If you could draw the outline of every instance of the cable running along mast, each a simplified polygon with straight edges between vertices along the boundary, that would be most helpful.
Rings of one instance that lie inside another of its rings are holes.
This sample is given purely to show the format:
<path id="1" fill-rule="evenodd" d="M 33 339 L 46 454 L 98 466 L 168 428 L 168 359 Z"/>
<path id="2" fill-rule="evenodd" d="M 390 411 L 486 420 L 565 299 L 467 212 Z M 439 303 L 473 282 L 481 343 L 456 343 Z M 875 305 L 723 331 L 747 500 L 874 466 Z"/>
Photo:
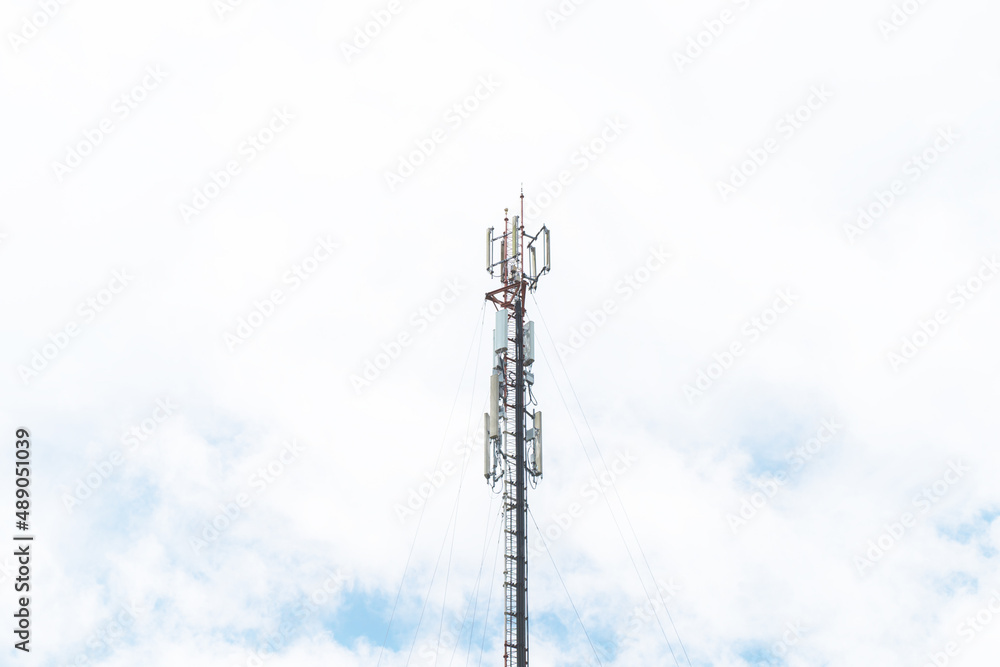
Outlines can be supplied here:
<path id="1" fill-rule="evenodd" d="M 533 237 L 525 233 L 523 223 L 524 194 L 521 188 L 521 214 L 508 218 L 506 208 L 502 235 L 496 235 L 493 226 L 488 231 L 488 270 L 492 277 L 500 277 L 501 287 L 486 293 L 486 299 L 497 307 L 493 344 L 493 369 L 490 381 L 489 412 L 484 415 L 484 476 L 493 489 L 501 493 L 503 502 L 505 620 L 504 667 L 528 667 L 527 564 L 527 485 L 534 485 L 542 474 L 542 414 L 533 407 L 536 403 L 532 394 L 535 332 L 534 323 L 526 319 L 524 310 L 526 293 L 536 289 L 539 278 L 550 270 L 550 233 L 544 225 Z M 528 267 L 525 271 L 525 253 L 528 257 Z"/>

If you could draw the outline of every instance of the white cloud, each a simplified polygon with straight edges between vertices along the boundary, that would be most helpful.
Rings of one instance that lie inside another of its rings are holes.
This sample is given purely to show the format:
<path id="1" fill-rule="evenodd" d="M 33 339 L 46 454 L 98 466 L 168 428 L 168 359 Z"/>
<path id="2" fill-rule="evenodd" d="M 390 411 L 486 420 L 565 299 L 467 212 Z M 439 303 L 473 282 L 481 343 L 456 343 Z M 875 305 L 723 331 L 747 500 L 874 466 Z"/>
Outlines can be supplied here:
<path id="1" fill-rule="evenodd" d="M 346 573 L 342 589 L 304 616 L 265 665 L 374 665 L 413 538 L 417 538 L 382 665 L 404 665 L 426 600 L 412 664 L 427 664 L 440 627 L 460 639 L 455 659 L 499 661 L 501 589 L 487 532 L 498 503 L 483 484 L 478 441 L 466 460 L 455 451 L 479 428 L 488 367 L 481 295 L 495 286 L 484 272 L 482 237 L 524 189 L 532 203 L 567 170 L 573 178 L 527 225 L 552 228 L 554 267 L 527 308 L 540 327 L 535 393 L 546 416 L 546 474 L 530 501 L 542 530 L 565 523 L 573 502 L 581 511 L 550 540 L 553 554 L 595 644 L 610 650 L 628 633 L 630 615 L 647 600 L 618 532 L 633 540 L 626 521 L 584 490 L 594 475 L 574 430 L 595 450 L 562 369 L 568 371 L 605 458 L 635 457 L 615 482 L 646 556 L 631 551 L 644 581 L 677 582 L 668 606 L 694 664 L 922 664 L 955 641 L 966 665 L 991 655 L 991 624 L 967 642 L 958 625 L 987 605 L 997 582 L 997 457 L 993 454 L 998 284 L 986 283 L 908 363 L 894 371 L 888 356 L 997 251 L 995 174 L 998 55 L 990 32 L 998 10 L 988 3 L 926 4 L 886 40 L 877 27 L 894 4 L 852 2 L 831 8 L 756 0 L 681 7 L 582 2 L 552 30 L 557 3 L 492 7 L 407 2 L 350 63 L 339 47 L 386 4 L 276 6 L 245 0 L 221 19 L 210 0 L 149 7 L 113 0 L 66 4 L 0 65 L 8 143 L 0 160 L 1 433 L 26 425 L 33 433 L 35 664 L 164 665 L 239 665 L 336 571 Z M 532 661 L 567 665 L 593 655 L 547 556 L 531 559 Z M 852 246 L 843 230 L 945 126 L 961 136 Z M 734 535 L 727 520 L 767 471 L 773 473 L 832 416 L 845 426 Z M 155 64 L 169 74 L 62 182 L 51 168 Z M 716 186 L 821 84 L 834 93 L 726 202 Z M 799 299 L 691 405 L 682 391 L 770 305 L 779 289 Z M 611 664 L 673 664 L 658 625 L 650 618 Z M 242 169 L 189 225 L 178 211 L 227 161 L 238 158 Z M 671 57 L 726 7 L 739 14 L 682 73 Z M 416 516 L 401 522 L 395 507 L 444 462 L 468 467 L 447 477 Z M 224 336 L 276 287 L 287 292 L 278 309 L 232 352 Z M 449 130 L 422 164 L 392 191 L 383 175 L 439 125 Z M 340 248 L 293 292 L 282 276 L 329 235 Z M 181 407 L 132 452 L 121 439 L 167 396 Z M 907 511 L 918 518 L 862 576 L 854 562 Z M 239 147 L 285 106 L 295 120 L 249 161 Z M 84 324 L 27 384 L 16 372 L 71 322 Z M 618 308 L 565 360 L 555 352 L 610 297 Z M 670 259 L 627 298 L 615 286 L 645 263 L 651 248 L 669 248 Z M 92 321 L 79 310 L 123 268 L 135 277 Z M 924 513 L 913 499 L 945 474 L 951 460 L 971 468 Z M 72 513 L 63 498 L 117 450 L 123 457 Z M 475 91 L 482 76 L 501 82 L 461 124 L 447 123 L 446 112 Z M 403 333 L 411 338 L 361 392 L 350 381 Z M 625 126 L 595 159 L 575 160 L 611 118 Z M 145 608 L 109 647 L 101 645 L 123 604 Z M 0 23 L 16 32 L 40 5 L 23 2 L 0 11 Z M 219 515 L 230 523 L 197 554 L 189 542 Z M 303 449 L 266 482 L 260 475 L 292 439 Z M 432 318 L 423 315 L 455 280 L 462 291 Z M 465 609 L 479 590 L 474 638 Z M 492 591 L 490 626 L 483 635 L 484 596 Z"/>

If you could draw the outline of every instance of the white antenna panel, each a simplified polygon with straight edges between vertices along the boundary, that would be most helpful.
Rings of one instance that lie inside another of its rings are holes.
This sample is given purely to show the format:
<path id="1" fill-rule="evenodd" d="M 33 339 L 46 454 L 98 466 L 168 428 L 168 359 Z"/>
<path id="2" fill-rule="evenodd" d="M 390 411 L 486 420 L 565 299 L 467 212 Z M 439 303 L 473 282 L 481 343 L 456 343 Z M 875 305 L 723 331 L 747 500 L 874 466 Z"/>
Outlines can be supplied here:
<path id="1" fill-rule="evenodd" d="M 493 245 L 493 227 L 488 229 L 487 250 L 487 269 L 492 275 L 493 271 L 492 249 Z"/>
<path id="2" fill-rule="evenodd" d="M 551 266 L 550 247 L 551 249 L 550 234 L 548 228 L 545 228 L 544 232 L 545 242 L 545 270 L 551 270 Z"/>
<path id="3" fill-rule="evenodd" d="M 488 434 L 490 438 L 494 438 L 498 437 L 499 423 L 499 375 L 495 372 L 491 375 L 490 390 L 490 406 Z"/>
<path id="4" fill-rule="evenodd" d="M 524 331 L 524 364 L 529 365 L 535 361 L 535 341 L 534 322 L 529 320 Z"/>
<path id="5" fill-rule="evenodd" d="M 488 480 L 492 473 L 492 462 L 491 457 L 492 441 L 490 435 L 490 413 L 484 413 L 484 475 Z"/>
<path id="6" fill-rule="evenodd" d="M 509 311 L 506 309 L 501 309 L 496 312 L 496 317 L 494 333 L 494 349 L 495 353 L 506 351 L 508 342 L 508 327 Z"/>
<path id="7" fill-rule="evenodd" d="M 518 252 L 519 240 L 518 229 L 519 215 L 514 215 L 512 220 L 513 222 L 511 235 L 512 257 L 516 257 Z"/>
<path id="8" fill-rule="evenodd" d="M 534 447 L 533 445 L 535 472 L 538 476 L 542 474 L 542 412 L 537 410 L 534 414 Z"/>

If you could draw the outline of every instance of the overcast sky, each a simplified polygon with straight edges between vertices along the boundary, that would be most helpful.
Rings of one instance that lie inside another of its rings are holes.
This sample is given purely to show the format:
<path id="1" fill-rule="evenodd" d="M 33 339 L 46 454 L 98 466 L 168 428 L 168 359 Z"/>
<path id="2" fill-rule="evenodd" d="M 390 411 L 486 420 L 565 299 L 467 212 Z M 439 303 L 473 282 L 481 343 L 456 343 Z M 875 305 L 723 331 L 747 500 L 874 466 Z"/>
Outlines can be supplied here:
<path id="1" fill-rule="evenodd" d="M 8 630 L 4 665 L 418 667 L 503 664 L 501 558 L 497 559 L 499 499 L 482 480 L 481 424 L 487 398 L 492 310 L 483 237 L 525 198 L 527 229 L 551 229 L 552 268 L 526 306 L 539 331 L 534 393 L 545 416 L 545 475 L 530 493 L 530 546 L 531 665 L 901 666 L 993 664 L 1000 646 L 1000 457 L 997 453 L 1000 274 L 998 170 L 1000 99 L 999 7 L 993 2 L 727 0 L 673 3 L 562 0 L 486 4 L 398 0 L 347 3 L 238 1 L 10 0 L 0 10 L 3 149 L 0 153 L 0 427 L 6 455 L 0 489 L 14 530 L 14 430 L 31 432 L 32 651 L 23 655 Z M 15 608 L 14 557 L 0 556 L 0 612 L 9 620 Z"/>

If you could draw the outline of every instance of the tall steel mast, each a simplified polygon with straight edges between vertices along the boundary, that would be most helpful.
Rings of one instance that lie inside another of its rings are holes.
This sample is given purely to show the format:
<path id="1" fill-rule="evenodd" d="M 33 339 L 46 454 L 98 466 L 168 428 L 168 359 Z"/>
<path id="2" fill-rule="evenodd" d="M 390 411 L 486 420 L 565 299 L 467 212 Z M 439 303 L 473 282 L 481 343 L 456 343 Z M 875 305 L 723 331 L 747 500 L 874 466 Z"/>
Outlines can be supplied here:
<path id="1" fill-rule="evenodd" d="M 505 543 L 504 576 L 505 600 L 505 626 L 504 667 L 528 667 L 527 560 L 527 487 L 530 479 L 533 485 L 542 474 L 541 412 L 527 406 L 526 399 L 532 406 L 536 403 L 531 393 L 534 377 L 530 370 L 534 360 L 534 323 L 526 319 L 524 302 L 527 292 L 535 290 L 539 278 L 550 270 L 550 233 L 544 225 L 534 237 L 525 233 L 523 223 L 524 195 L 521 189 L 521 214 L 509 219 L 505 208 L 504 233 L 498 237 L 491 226 L 488 236 L 488 270 L 494 278 L 499 274 L 501 287 L 486 294 L 486 299 L 497 307 L 493 347 L 493 370 L 490 389 L 490 411 L 484 417 L 484 477 L 495 491 L 499 482 L 503 500 Z M 528 255 L 528 271 L 524 270 L 526 251 Z M 542 266 L 537 263 L 540 250 L 542 255 Z"/>

